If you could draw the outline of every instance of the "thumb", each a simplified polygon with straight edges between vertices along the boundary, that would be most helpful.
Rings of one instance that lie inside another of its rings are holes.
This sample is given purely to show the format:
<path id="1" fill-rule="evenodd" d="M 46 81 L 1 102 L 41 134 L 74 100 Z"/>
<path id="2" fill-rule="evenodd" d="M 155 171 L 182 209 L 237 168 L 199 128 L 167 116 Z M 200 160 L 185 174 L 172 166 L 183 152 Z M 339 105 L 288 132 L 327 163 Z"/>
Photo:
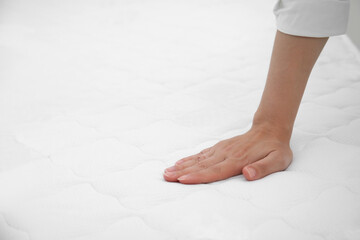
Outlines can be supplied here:
<path id="1" fill-rule="evenodd" d="M 292 158 L 286 157 L 278 151 L 273 151 L 264 158 L 250 164 L 246 166 L 242 169 L 242 172 L 245 178 L 250 181 L 260 179 L 266 176 L 275 172 L 277 172 L 285 170 L 290 164 L 292 160 Z"/>

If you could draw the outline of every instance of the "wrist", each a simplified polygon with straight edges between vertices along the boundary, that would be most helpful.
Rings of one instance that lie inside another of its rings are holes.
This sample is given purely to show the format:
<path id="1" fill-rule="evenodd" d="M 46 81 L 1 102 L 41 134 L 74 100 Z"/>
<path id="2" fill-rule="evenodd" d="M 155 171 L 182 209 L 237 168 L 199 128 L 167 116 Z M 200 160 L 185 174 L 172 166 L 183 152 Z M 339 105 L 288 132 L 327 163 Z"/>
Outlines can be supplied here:
<path id="1" fill-rule="evenodd" d="M 252 125 L 250 130 L 252 131 L 261 132 L 265 132 L 280 140 L 281 141 L 286 142 L 290 142 L 290 140 L 292 133 L 293 128 L 293 124 L 289 123 L 280 122 L 279 120 L 270 118 L 268 116 L 267 118 L 256 113 L 253 119 Z"/>

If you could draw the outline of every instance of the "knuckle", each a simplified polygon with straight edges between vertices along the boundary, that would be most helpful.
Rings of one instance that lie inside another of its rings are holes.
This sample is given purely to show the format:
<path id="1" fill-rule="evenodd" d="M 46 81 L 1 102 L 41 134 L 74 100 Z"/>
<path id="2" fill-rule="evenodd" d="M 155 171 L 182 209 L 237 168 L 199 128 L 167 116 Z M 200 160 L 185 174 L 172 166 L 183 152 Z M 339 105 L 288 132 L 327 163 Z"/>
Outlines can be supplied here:
<path id="1" fill-rule="evenodd" d="M 184 163 L 185 162 L 179 161 L 175 163 L 175 165 L 177 168 L 181 167 Z"/>
<path id="2" fill-rule="evenodd" d="M 212 148 L 213 147 L 209 147 L 209 148 L 204 149 L 200 152 L 201 154 L 205 154 L 209 152 Z"/>
<path id="3" fill-rule="evenodd" d="M 199 159 L 204 159 L 210 157 L 214 154 L 215 150 L 213 147 L 212 147 L 204 151 L 204 150 L 200 152 L 200 153 L 201 158 Z"/>
<path id="4" fill-rule="evenodd" d="M 198 162 L 197 164 L 197 168 L 198 167 L 202 169 L 204 169 L 208 168 L 208 165 L 206 163 L 202 162 Z"/>
<path id="5" fill-rule="evenodd" d="M 182 170 L 185 168 L 184 166 L 179 164 L 175 164 L 176 169 L 177 171 Z"/>
<path id="6" fill-rule="evenodd" d="M 198 163 L 202 161 L 205 157 L 203 154 L 199 153 L 196 157 L 195 162 Z"/>

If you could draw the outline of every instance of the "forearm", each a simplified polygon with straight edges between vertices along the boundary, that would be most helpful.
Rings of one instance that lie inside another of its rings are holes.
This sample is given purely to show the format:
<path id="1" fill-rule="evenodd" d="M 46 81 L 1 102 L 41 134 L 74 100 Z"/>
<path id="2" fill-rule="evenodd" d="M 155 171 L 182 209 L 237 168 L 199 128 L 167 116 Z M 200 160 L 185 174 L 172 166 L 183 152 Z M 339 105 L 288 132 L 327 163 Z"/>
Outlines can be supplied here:
<path id="1" fill-rule="evenodd" d="M 261 100 L 260 104 L 253 118 L 253 128 L 265 126 L 266 128 L 271 129 L 283 139 L 290 142 L 291 135 L 294 123 L 299 107 L 306 85 L 312 69 L 317 59 L 326 43 L 329 38 L 317 38 L 301 37 L 290 35 L 277 31 L 275 38 L 269 69 L 264 91 Z"/>

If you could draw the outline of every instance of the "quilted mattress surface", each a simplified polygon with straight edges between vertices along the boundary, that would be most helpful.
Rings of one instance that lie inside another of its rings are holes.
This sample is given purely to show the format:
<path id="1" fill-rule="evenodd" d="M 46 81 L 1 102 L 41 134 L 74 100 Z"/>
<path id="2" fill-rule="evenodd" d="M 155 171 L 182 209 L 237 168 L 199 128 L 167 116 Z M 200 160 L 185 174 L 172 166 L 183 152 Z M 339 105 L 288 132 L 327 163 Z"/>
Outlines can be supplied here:
<path id="1" fill-rule="evenodd" d="M 360 54 L 345 35 L 330 38 L 312 72 L 299 109 L 291 141 L 294 158 L 288 169 L 255 181 L 248 181 L 241 175 L 213 183 L 189 185 L 168 182 L 163 179 L 163 170 L 182 158 L 196 153 L 220 141 L 243 133 L 249 129 L 265 84 L 276 28 L 272 9 L 275 1 L 261 0 L 248 1 L 226 0 L 154 0 L 88 1 L 2 0 L 0 4 L 0 240 L 116 240 L 120 239 L 189 240 L 360 240 Z"/>

